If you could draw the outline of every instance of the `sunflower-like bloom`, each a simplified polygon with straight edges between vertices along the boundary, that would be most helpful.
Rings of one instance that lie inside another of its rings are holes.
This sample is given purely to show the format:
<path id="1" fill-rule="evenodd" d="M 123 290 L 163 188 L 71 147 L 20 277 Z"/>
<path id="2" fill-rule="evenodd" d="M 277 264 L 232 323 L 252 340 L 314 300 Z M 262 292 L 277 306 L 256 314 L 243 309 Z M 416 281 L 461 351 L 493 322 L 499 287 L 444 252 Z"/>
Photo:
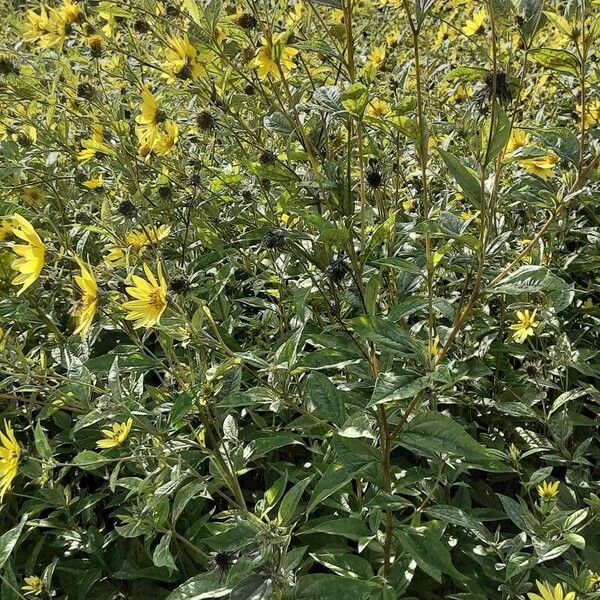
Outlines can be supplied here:
<path id="1" fill-rule="evenodd" d="M 513 128 L 511 132 L 510 136 L 505 149 L 506 155 L 511 155 L 529 144 L 530 139 L 529 135 L 525 130 L 517 128 Z"/>
<path id="2" fill-rule="evenodd" d="M 154 139 L 157 133 L 158 127 L 165 119 L 165 114 L 159 107 L 157 100 L 147 87 L 142 90 L 140 108 L 139 106 L 140 113 L 136 118 L 136 122 L 139 126 L 135 128 L 139 139 L 143 142 Z"/>
<path id="3" fill-rule="evenodd" d="M 116 154 L 115 150 L 104 141 L 103 128 L 101 124 L 94 124 L 92 127 L 91 137 L 81 142 L 83 149 L 78 153 L 77 157 L 79 161 L 84 162 L 93 158 L 98 154 L 110 155 L 114 156 Z"/>
<path id="4" fill-rule="evenodd" d="M 165 52 L 166 63 L 162 66 L 165 71 L 165 76 L 169 83 L 173 83 L 176 79 L 185 80 L 196 80 L 207 75 L 207 71 L 203 65 L 197 62 L 197 51 L 195 47 L 190 44 L 188 36 L 168 38 L 168 47 Z"/>
<path id="5" fill-rule="evenodd" d="M 565 595 L 562 585 L 558 582 L 553 589 L 549 584 L 544 584 L 536 580 L 536 584 L 540 593 L 540 595 L 533 593 L 528 593 L 529 600 L 576 600 L 576 596 L 575 592 L 570 592 Z"/>
<path id="6" fill-rule="evenodd" d="M 20 447 L 14 435 L 14 432 L 9 422 L 5 421 L 5 432 L 0 432 L 0 503 L 5 494 L 11 487 L 12 482 L 18 473 L 18 465 L 21 453 Z"/>
<path id="7" fill-rule="evenodd" d="M 382 118 L 386 116 L 390 113 L 391 109 L 390 104 L 382 100 L 376 98 L 371 101 L 367 107 L 366 112 L 367 116 L 374 118 Z"/>
<path id="8" fill-rule="evenodd" d="M 83 339 L 87 333 L 96 313 L 98 304 L 98 287 L 95 277 L 91 268 L 78 258 L 76 259 L 81 271 L 81 275 L 74 276 L 75 281 L 82 293 L 80 301 L 75 314 L 77 326 L 73 334 L 80 334 Z"/>
<path id="9" fill-rule="evenodd" d="M 281 44 L 283 38 L 279 36 L 271 43 L 265 38 L 261 38 L 262 45 L 259 49 L 255 58 L 251 63 L 253 67 L 257 69 L 258 77 L 262 80 L 270 76 L 275 81 L 279 81 L 281 78 L 280 68 L 284 76 L 287 76 L 296 66 L 293 59 L 298 53 L 297 49 Z"/>
<path id="10" fill-rule="evenodd" d="M 170 120 L 164 124 L 164 133 L 162 130 L 156 138 L 154 143 L 153 150 L 156 154 L 161 155 L 167 154 L 175 145 L 177 143 L 179 132 L 179 127 L 174 121 Z"/>
<path id="11" fill-rule="evenodd" d="M 514 331 L 513 338 L 517 343 L 522 343 L 530 336 L 536 335 L 534 329 L 539 326 L 540 322 L 535 320 L 536 310 L 534 310 L 532 314 L 529 310 L 519 311 L 518 310 L 517 315 L 519 322 L 514 324 L 510 325 L 510 329 Z"/>
<path id="12" fill-rule="evenodd" d="M 543 155 L 545 156 L 533 157 L 519 161 L 519 164 L 526 170 L 544 180 L 546 180 L 554 175 L 554 169 L 558 162 L 558 157 L 551 155 Z"/>
<path id="13" fill-rule="evenodd" d="M 130 417 L 126 422 L 120 423 L 115 423 L 112 425 L 112 429 L 107 429 L 101 430 L 105 437 L 97 441 L 97 448 L 106 449 L 117 447 L 123 444 L 129 435 L 133 422 Z"/>
<path id="14" fill-rule="evenodd" d="M 40 577 L 32 575 L 24 578 L 24 584 L 21 588 L 25 595 L 29 595 L 38 596 L 42 594 L 44 590 L 44 585 L 43 581 Z"/>
<path id="15" fill-rule="evenodd" d="M 19 273 L 12 281 L 12 285 L 22 285 L 21 289 L 17 293 L 18 297 L 37 280 L 43 268 L 45 259 L 45 247 L 41 239 L 30 222 L 19 214 L 14 214 L 8 221 L 11 233 L 25 242 L 24 244 L 17 244 L 13 246 L 12 251 L 20 257 L 12 262 L 11 268 Z"/>
<path id="16" fill-rule="evenodd" d="M 550 501 L 555 499 L 558 494 L 558 491 L 560 483 L 561 482 L 557 481 L 551 483 L 544 481 L 541 485 L 537 486 L 538 496 L 543 500 Z"/>
<path id="17" fill-rule="evenodd" d="M 50 15 L 45 5 L 41 4 L 39 14 L 32 9 L 28 10 L 26 16 L 26 28 L 22 39 L 27 42 L 37 42 L 51 32 Z"/>
<path id="18" fill-rule="evenodd" d="M 126 244 L 131 250 L 137 254 L 142 253 L 146 247 L 157 243 L 167 237 L 172 229 L 169 225 L 162 225 L 157 228 L 153 226 L 145 228 L 144 230 L 133 230 L 126 234 L 125 239 Z M 109 244 L 106 248 L 109 254 L 105 256 L 105 260 L 110 266 L 115 267 L 121 266 L 125 264 L 126 253 L 124 249 L 114 244 Z"/>
<path id="19" fill-rule="evenodd" d="M 41 5 L 39 14 L 32 10 L 28 11 L 26 17 L 26 28 L 22 39 L 27 42 L 38 43 L 41 48 L 50 48 L 54 46 L 62 46 L 71 29 L 71 24 L 80 18 L 81 13 L 78 7 L 70 2 L 66 2 L 60 9 L 52 9 L 48 10 L 44 4 Z"/>
<path id="20" fill-rule="evenodd" d="M 485 25 L 486 15 L 486 11 L 483 9 L 481 9 L 473 15 L 472 19 L 467 20 L 464 27 L 462 28 L 462 32 L 466 35 L 470 37 L 476 35 L 480 35 L 484 33 L 486 29 Z"/>
<path id="21" fill-rule="evenodd" d="M 83 15 L 81 8 L 71 0 L 63 0 L 63 4 L 57 11 L 58 16 L 64 21 L 69 24 L 75 23 L 80 21 Z"/>
<path id="22" fill-rule="evenodd" d="M 134 299 L 126 302 L 122 306 L 128 313 L 124 319 L 135 321 L 134 328 L 144 327 L 150 328 L 159 323 L 162 315 L 167 305 L 166 295 L 167 291 L 166 282 L 164 278 L 160 264 L 158 266 L 158 280 L 154 275 L 148 266 L 144 263 L 143 267 L 147 280 L 135 275 L 132 276 L 132 281 L 134 285 L 126 288 L 127 293 Z"/>
<path id="23" fill-rule="evenodd" d="M 368 57 L 369 63 L 373 65 L 376 69 L 380 69 L 383 65 L 385 61 L 386 57 L 386 50 L 385 46 L 379 46 L 373 48 Z"/>

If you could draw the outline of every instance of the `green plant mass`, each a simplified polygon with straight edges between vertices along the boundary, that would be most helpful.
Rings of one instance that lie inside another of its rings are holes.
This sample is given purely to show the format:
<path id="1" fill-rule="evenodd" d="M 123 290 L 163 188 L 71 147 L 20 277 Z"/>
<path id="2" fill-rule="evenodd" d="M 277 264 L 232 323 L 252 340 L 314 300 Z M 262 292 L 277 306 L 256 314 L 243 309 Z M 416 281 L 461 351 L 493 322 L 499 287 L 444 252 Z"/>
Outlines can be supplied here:
<path id="1" fill-rule="evenodd" d="M 600 600 L 600 0 L 0 0 L 0 600 L 81 600 Z"/>

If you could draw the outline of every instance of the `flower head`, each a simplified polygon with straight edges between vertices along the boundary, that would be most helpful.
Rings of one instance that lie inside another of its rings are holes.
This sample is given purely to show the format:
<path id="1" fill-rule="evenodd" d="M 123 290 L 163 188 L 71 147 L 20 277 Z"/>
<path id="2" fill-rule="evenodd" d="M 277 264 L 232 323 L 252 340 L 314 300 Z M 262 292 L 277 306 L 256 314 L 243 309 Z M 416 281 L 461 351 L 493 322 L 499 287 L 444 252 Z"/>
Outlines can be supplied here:
<path id="1" fill-rule="evenodd" d="M 536 580 L 536 584 L 541 595 L 533 593 L 528 593 L 529 600 L 576 600 L 576 596 L 575 592 L 570 592 L 565 595 L 561 584 L 559 583 L 553 588 L 548 584 L 544 584 Z"/>
<path id="2" fill-rule="evenodd" d="M 10 489 L 12 482 L 16 476 L 18 471 L 18 465 L 21 453 L 20 447 L 16 439 L 12 428 L 9 422 L 5 421 L 4 426 L 5 432 L 0 432 L 0 501 L 2 501 L 6 491 Z"/>
<path id="3" fill-rule="evenodd" d="M 511 155 L 529 144 L 529 134 L 525 130 L 517 128 L 513 128 L 510 134 L 510 136 L 505 149 L 507 155 Z"/>
<path id="4" fill-rule="evenodd" d="M 144 263 L 143 267 L 147 280 L 135 275 L 132 276 L 132 281 L 134 285 L 126 288 L 127 293 L 134 299 L 123 303 L 123 308 L 129 312 L 124 319 L 135 321 L 134 328 L 144 327 L 150 328 L 159 323 L 162 315 L 167 305 L 166 295 L 167 291 L 166 282 L 164 278 L 160 264 L 158 266 L 158 278 L 156 278 L 148 266 Z"/>
<path id="5" fill-rule="evenodd" d="M 206 76 L 207 72 L 204 66 L 197 62 L 197 52 L 196 48 L 192 46 L 187 35 L 180 37 L 168 38 L 168 47 L 165 51 L 166 62 L 163 66 L 167 80 L 171 83 L 178 79 L 183 80 L 195 80 L 201 77 Z"/>
<path id="6" fill-rule="evenodd" d="M 385 46 L 379 46 L 373 48 L 368 57 L 369 62 L 377 69 L 380 69 L 383 65 L 385 61 L 386 57 L 386 50 Z"/>
<path id="7" fill-rule="evenodd" d="M 82 293 L 79 305 L 76 311 L 76 319 L 77 327 L 74 333 L 81 334 L 81 338 L 85 337 L 94 318 L 97 309 L 98 301 L 98 290 L 97 283 L 91 268 L 78 258 L 76 259 L 81 271 L 81 275 L 75 276 L 75 281 Z"/>
<path id="8" fill-rule="evenodd" d="M 274 81 L 280 81 L 282 72 L 286 77 L 296 66 L 293 60 L 298 53 L 298 49 L 283 45 L 281 36 L 279 36 L 271 43 L 265 38 L 262 39 L 262 44 L 252 64 L 258 71 L 258 76 L 261 80 L 271 76 Z"/>
<path id="9" fill-rule="evenodd" d="M 92 132 L 89 138 L 82 141 L 81 145 L 83 149 L 77 154 L 78 161 L 85 162 L 93 158 L 98 154 L 109 155 L 115 155 L 116 153 L 114 149 L 105 142 L 102 125 L 96 124 L 92 126 Z"/>
<path id="10" fill-rule="evenodd" d="M 24 244 L 17 244 L 13 246 L 12 251 L 20 257 L 12 262 L 11 268 L 19 273 L 12 281 L 13 285 L 22 285 L 21 289 L 17 292 L 17 297 L 21 294 L 37 280 L 44 266 L 45 254 L 45 247 L 42 241 L 30 222 L 19 214 L 14 214 L 9 220 L 9 226 L 12 234 L 24 241 Z"/>
<path id="11" fill-rule="evenodd" d="M 382 100 L 376 98 L 371 101 L 367 107 L 366 112 L 367 116 L 374 118 L 382 118 L 386 116 L 390 113 L 391 109 L 390 104 Z"/>
<path id="12" fill-rule="evenodd" d="M 538 496 L 543 500 L 549 501 L 555 499 L 558 494 L 558 491 L 560 482 L 556 481 L 551 483 L 544 481 L 541 485 L 537 486 Z"/>
<path id="13" fill-rule="evenodd" d="M 551 155 L 543 155 L 545 156 L 533 157 L 519 161 L 519 164 L 529 172 L 539 177 L 544 180 L 546 180 L 554 175 L 554 169 L 558 161 L 558 157 Z"/>
<path id="14" fill-rule="evenodd" d="M 535 321 L 536 311 L 535 309 L 532 314 L 528 309 L 524 311 L 518 311 L 517 315 L 519 322 L 514 324 L 510 325 L 510 329 L 514 331 L 513 338 L 517 343 L 523 343 L 529 336 L 533 336 L 535 334 L 534 329 L 539 326 L 539 321 Z"/>
<path id="15" fill-rule="evenodd" d="M 133 421 L 130 417 L 126 422 L 120 423 L 115 423 L 112 425 L 112 429 L 107 429 L 101 430 L 105 437 L 97 441 L 97 447 L 104 449 L 117 447 L 123 444 L 129 435 Z"/>
<path id="16" fill-rule="evenodd" d="M 37 596 L 41 595 L 44 590 L 44 585 L 43 581 L 40 577 L 32 575 L 24 578 L 24 584 L 21 588 L 25 595 L 32 595 Z"/>
<path id="17" fill-rule="evenodd" d="M 462 32 L 466 35 L 470 37 L 476 35 L 480 35 L 484 33 L 486 28 L 485 27 L 486 13 L 484 9 L 480 9 L 479 11 L 474 14 L 472 18 L 467 20 L 464 27 L 462 28 Z"/>

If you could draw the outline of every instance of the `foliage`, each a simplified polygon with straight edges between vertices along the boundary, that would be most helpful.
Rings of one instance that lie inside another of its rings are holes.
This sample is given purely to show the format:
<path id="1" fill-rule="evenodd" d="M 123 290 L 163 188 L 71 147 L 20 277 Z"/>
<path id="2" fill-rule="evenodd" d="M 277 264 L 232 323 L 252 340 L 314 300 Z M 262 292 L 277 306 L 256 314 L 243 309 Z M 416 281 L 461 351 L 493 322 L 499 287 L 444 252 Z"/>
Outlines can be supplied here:
<path id="1" fill-rule="evenodd" d="M 600 575 L 598 446 L 600 281 L 598 209 L 600 145 L 599 0 L 253 0 L 30 1 L 2 0 L 0 65 L 0 400 L 4 425 L 0 439 L 0 598 L 80 599 L 420 599 L 597 598 Z"/>

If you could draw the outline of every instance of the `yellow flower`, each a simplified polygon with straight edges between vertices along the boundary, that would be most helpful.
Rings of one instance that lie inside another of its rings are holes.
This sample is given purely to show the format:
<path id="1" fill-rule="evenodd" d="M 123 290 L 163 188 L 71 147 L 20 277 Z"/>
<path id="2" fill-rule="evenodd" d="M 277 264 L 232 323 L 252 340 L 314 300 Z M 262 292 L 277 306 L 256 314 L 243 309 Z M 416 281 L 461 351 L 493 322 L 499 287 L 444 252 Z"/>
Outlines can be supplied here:
<path id="1" fill-rule="evenodd" d="M 44 584 L 41 578 L 37 576 L 29 576 L 24 578 L 25 585 L 21 587 L 25 595 L 30 595 L 39 596 L 44 590 Z"/>
<path id="2" fill-rule="evenodd" d="M 586 129 L 587 128 L 594 126 L 600 125 L 600 98 L 595 98 L 590 100 L 586 104 L 586 111 L 584 121 Z M 581 105 L 578 105 L 578 112 L 581 113 Z"/>
<path id="3" fill-rule="evenodd" d="M 80 8 L 77 4 L 74 4 L 72 0 L 64 0 L 61 8 L 57 11 L 63 21 L 70 24 L 78 22 L 82 18 L 83 14 Z"/>
<path id="4" fill-rule="evenodd" d="M 368 57 L 369 62 L 377 69 L 381 68 L 385 61 L 386 55 L 386 50 L 385 46 L 374 47 L 370 53 Z"/>
<path id="5" fill-rule="evenodd" d="M 142 90 L 142 100 L 140 104 L 140 113 L 136 118 L 136 123 L 140 126 L 135 128 L 139 138 L 143 142 L 154 139 L 157 133 L 158 125 L 165 120 L 164 112 L 160 109 L 157 100 L 147 87 Z"/>
<path id="6" fill-rule="evenodd" d="M 50 30 L 50 18 L 44 3 L 40 7 L 40 14 L 36 13 L 33 9 L 28 10 L 26 16 L 26 28 L 23 37 L 24 41 L 29 42 L 36 42 L 42 38 L 42 36 L 47 35 Z"/>
<path id="7" fill-rule="evenodd" d="M 440 48 L 445 41 L 454 39 L 457 35 L 456 29 L 449 27 L 447 23 L 443 22 L 438 29 L 434 43 L 432 49 L 436 49 Z"/>
<path id="8" fill-rule="evenodd" d="M 366 112 L 367 116 L 375 118 L 382 118 L 389 114 L 391 110 L 390 105 L 386 102 L 376 98 L 371 101 L 367 107 Z"/>
<path id="9" fill-rule="evenodd" d="M 165 50 L 166 62 L 163 66 L 167 78 L 169 83 L 173 83 L 176 79 L 185 80 L 196 80 L 207 75 L 205 67 L 197 62 L 197 49 L 190 44 L 188 36 L 186 35 L 182 37 L 174 37 L 167 40 L 169 47 Z"/>
<path id="10" fill-rule="evenodd" d="M 5 494 L 11 487 L 12 482 L 16 476 L 18 471 L 18 465 L 21 453 L 21 449 L 14 435 L 14 432 L 9 422 L 5 420 L 4 424 L 5 432 L 0 432 L 0 503 Z"/>
<path id="11" fill-rule="evenodd" d="M 565 595 L 561 584 L 557 583 L 553 589 L 549 584 L 544 584 L 536 580 L 536 584 L 541 595 L 533 593 L 528 593 L 529 600 L 576 600 L 576 596 L 575 592 L 570 592 Z"/>
<path id="12" fill-rule="evenodd" d="M 473 15 L 472 19 L 468 19 L 465 25 L 462 29 L 463 33 L 468 36 L 480 35 L 484 33 L 486 28 L 485 27 L 486 13 L 484 9 L 481 9 Z"/>
<path id="13" fill-rule="evenodd" d="M 543 155 L 545 156 L 533 157 L 519 161 L 519 164 L 526 170 L 544 180 L 546 180 L 554 175 L 554 169 L 558 161 L 558 157 L 551 155 Z"/>
<path id="14" fill-rule="evenodd" d="M 120 423 L 115 423 L 112 425 L 112 429 L 107 429 L 101 430 L 105 437 L 97 441 L 97 448 L 106 449 L 117 447 L 123 444 L 129 435 L 133 422 L 132 418 L 129 418 L 126 422 Z"/>
<path id="15" fill-rule="evenodd" d="M 159 323 L 162 315 L 167 305 L 166 295 L 167 291 L 166 286 L 166 282 L 163 276 L 160 264 L 158 266 L 158 281 L 155 277 L 147 265 L 143 265 L 147 280 L 135 275 L 132 276 L 132 281 L 134 285 L 126 288 L 127 293 L 134 299 L 122 304 L 123 308 L 129 312 L 124 319 L 135 321 L 134 328 L 144 327 L 150 328 Z"/>
<path id="16" fill-rule="evenodd" d="M 302 0 L 300 2 L 296 3 L 286 18 L 286 26 L 291 26 L 302 18 L 305 12 L 306 8 Z"/>
<path id="17" fill-rule="evenodd" d="M 261 38 L 262 45 L 259 49 L 255 58 L 251 64 L 254 68 L 258 69 L 258 77 L 262 80 L 270 76 L 275 81 L 279 81 L 281 77 L 280 69 L 285 78 L 296 66 L 293 59 L 298 54 L 298 50 L 294 48 L 286 46 L 281 43 L 283 39 L 280 34 L 271 45 L 266 38 Z"/>
<path id="18" fill-rule="evenodd" d="M 558 490 L 560 482 L 558 481 L 551 483 L 544 481 L 541 485 L 537 486 L 537 491 L 540 498 L 547 501 L 554 500 L 558 494 Z"/>
<path id="19" fill-rule="evenodd" d="M 135 230 L 126 234 L 125 239 L 126 244 L 134 253 L 141 253 L 147 246 L 157 243 L 169 235 L 171 228 L 169 225 L 162 225 L 157 228 L 153 226 L 145 228 L 144 230 Z M 114 244 L 110 244 L 105 247 L 108 253 L 103 259 L 112 267 L 117 267 L 125 264 L 126 252 L 120 247 Z"/>
<path id="20" fill-rule="evenodd" d="M 97 309 L 98 301 L 98 289 L 95 277 L 91 268 L 78 258 L 76 259 L 81 271 L 81 275 L 75 276 L 75 281 L 82 293 L 81 299 L 78 307 L 76 311 L 76 319 L 77 327 L 73 334 L 81 334 L 82 339 L 85 337 L 94 318 Z"/>
<path id="21" fill-rule="evenodd" d="M 82 185 L 87 189 L 92 190 L 100 190 L 103 186 L 103 177 L 101 173 L 98 177 L 94 177 L 84 181 Z"/>
<path id="22" fill-rule="evenodd" d="M 529 310 L 518 311 L 517 316 L 520 322 L 510 325 L 510 329 L 514 331 L 513 338 L 517 343 L 522 343 L 530 336 L 535 335 L 534 329 L 539 326 L 539 321 L 535 321 L 536 309 L 531 314 Z"/>
<path id="23" fill-rule="evenodd" d="M 127 244 L 131 246 L 134 250 L 139 252 L 141 250 L 146 246 L 156 243 L 167 237 L 171 230 L 171 225 L 162 225 L 157 228 L 153 226 L 145 228 L 145 230 L 138 230 L 128 233 L 125 237 Z"/>
<path id="24" fill-rule="evenodd" d="M 12 281 L 12 285 L 22 285 L 21 289 L 16 293 L 18 297 L 37 280 L 44 266 L 45 254 L 45 247 L 42 241 L 30 222 L 19 214 L 15 214 L 9 219 L 9 224 L 12 234 L 26 242 L 25 244 L 20 244 L 14 245 L 12 249 L 19 257 L 11 263 L 11 268 L 19 273 Z"/>
<path id="25" fill-rule="evenodd" d="M 160 132 L 156 138 L 153 147 L 156 154 L 163 155 L 169 152 L 176 143 L 178 138 L 179 129 L 177 124 L 174 121 L 170 120 L 165 123 L 165 132 Z"/>
<path id="26" fill-rule="evenodd" d="M 101 124 L 94 124 L 92 127 L 91 137 L 81 142 L 83 149 L 78 153 L 77 157 L 79 161 L 84 162 L 94 158 L 97 154 L 112 155 L 116 154 L 115 150 L 104 141 L 103 128 Z"/>
<path id="27" fill-rule="evenodd" d="M 506 146 L 506 154 L 510 155 L 516 152 L 520 149 L 527 146 L 530 138 L 528 133 L 524 129 L 514 128 L 511 132 L 509 139 Z"/>

